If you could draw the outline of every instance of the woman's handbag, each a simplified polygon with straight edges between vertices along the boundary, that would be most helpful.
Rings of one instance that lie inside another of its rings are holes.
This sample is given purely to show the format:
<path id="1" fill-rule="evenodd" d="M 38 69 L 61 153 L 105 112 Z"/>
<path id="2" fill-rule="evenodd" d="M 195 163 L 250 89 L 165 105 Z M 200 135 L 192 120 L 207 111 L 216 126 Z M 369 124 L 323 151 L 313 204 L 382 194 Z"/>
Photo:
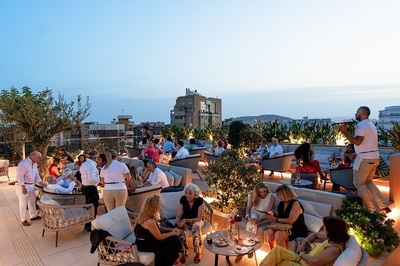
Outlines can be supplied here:
<path id="1" fill-rule="evenodd" d="M 290 224 L 288 224 L 275 222 L 271 224 L 267 227 L 270 229 L 278 231 L 286 231 L 286 232 L 289 236 L 291 235 L 291 231 L 292 225 Z"/>

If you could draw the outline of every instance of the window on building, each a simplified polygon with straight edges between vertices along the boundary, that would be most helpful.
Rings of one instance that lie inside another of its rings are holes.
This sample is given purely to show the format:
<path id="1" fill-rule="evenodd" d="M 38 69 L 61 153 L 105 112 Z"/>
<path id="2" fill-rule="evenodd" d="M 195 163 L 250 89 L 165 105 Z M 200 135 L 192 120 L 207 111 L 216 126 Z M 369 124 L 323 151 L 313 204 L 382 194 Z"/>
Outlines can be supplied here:
<path id="1" fill-rule="evenodd" d="M 183 100 L 179 103 L 183 106 L 184 106 L 186 102 Z"/>
<path id="2" fill-rule="evenodd" d="M 200 104 L 200 111 L 202 112 L 206 112 L 206 103 L 203 101 L 201 101 Z"/>
<path id="3" fill-rule="evenodd" d="M 188 100 L 187 103 L 189 105 L 193 105 L 193 101 L 192 100 Z"/>

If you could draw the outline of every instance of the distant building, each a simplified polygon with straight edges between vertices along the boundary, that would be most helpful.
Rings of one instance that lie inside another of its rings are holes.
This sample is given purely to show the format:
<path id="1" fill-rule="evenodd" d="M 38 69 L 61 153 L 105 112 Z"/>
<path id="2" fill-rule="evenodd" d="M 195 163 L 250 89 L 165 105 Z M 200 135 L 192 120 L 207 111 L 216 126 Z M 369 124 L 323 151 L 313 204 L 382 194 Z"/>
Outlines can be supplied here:
<path id="1" fill-rule="evenodd" d="M 380 110 L 379 113 L 379 120 L 378 125 L 384 129 L 387 130 L 393 129 L 393 126 L 392 122 L 395 122 L 400 123 L 400 106 L 388 106 L 390 107 L 385 107 L 385 110 Z"/>
<path id="2" fill-rule="evenodd" d="M 185 96 L 180 96 L 176 99 L 176 103 L 173 110 L 172 109 L 170 115 L 171 121 L 171 125 L 175 125 L 179 127 L 191 127 L 196 128 L 198 127 L 203 128 L 210 124 L 213 125 L 222 124 L 222 106 L 221 99 L 202 96 L 197 90 L 193 91 L 186 87 L 186 92 Z"/>

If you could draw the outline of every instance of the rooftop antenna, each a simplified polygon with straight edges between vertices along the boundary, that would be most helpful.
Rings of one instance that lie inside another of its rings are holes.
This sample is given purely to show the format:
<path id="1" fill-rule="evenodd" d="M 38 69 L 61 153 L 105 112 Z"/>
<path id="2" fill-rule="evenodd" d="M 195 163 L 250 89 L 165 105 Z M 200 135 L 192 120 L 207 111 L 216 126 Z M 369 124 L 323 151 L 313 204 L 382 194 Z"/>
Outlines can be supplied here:
<path id="1" fill-rule="evenodd" d="M 122 116 L 124 113 L 124 109 L 122 109 Z"/>

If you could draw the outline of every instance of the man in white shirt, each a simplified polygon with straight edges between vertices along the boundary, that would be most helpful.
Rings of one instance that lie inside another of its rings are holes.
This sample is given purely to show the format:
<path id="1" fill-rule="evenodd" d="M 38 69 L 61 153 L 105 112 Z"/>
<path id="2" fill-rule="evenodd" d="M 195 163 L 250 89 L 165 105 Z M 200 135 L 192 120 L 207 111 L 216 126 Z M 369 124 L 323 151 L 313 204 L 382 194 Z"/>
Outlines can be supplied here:
<path id="1" fill-rule="evenodd" d="M 283 154 L 283 150 L 281 146 L 277 143 L 279 142 L 277 138 L 272 138 L 272 144 L 269 149 L 269 158 L 272 158 L 280 156 Z M 272 172 L 268 175 L 270 176 L 272 176 L 274 175 L 274 171 L 270 171 Z"/>
<path id="2" fill-rule="evenodd" d="M 162 188 L 169 187 L 169 184 L 166 176 L 164 172 L 158 168 L 157 167 L 156 163 L 153 161 L 148 161 L 147 163 L 149 171 L 150 171 L 150 175 L 148 179 L 143 185 L 143 187 L 160 185 Z"/>
<path id="3" fill-rule="evenodd" d="M 55 190 L 57 194 L 58 193 L 71 193 L 74 188 L 76 183 L 73 181 L 69 182 L 69 186 L 66 188 L 57 183 L 57 179 L 53 176 L 51 175 L 46 178 L 48 185 L 44 189 L 45 191 L 50 189 L 51 190 Z"/>
<path id="4" fill-rule="evenodd" d="M 31 221 L 35 220 L 39 220 L 42 218 L 37 215 L 36 206 L 35 183 L 39 183 L 43 188 L 45 185 L 42 181 L 39 175 L 37 167 L 37 163 L 42 157 L 41 153 L 37 151 L 34 151 L 30 153 L 29 157 L 23 160 L 18 164 L 15 188 L 17 196 L 19 201 L 20 215 L 21 221 L 23 226 L 30 226 L 30 224 L 27 220 L 27 207 L 29 210 L 29 216 Z"/>
<path id="5" fill-rule="evenodd" d="M 169 161 L 174 161 L 185 158 L 185 157 L 189 156 L 189 152 L 184 146 L 184 142 L 182 141 L 178 141 L 177 146 L 176 144 L 177 151 L 176 155 Z"/>
<path id="6" fill-rule="evenodd" d="M 362 106 L 357 109 L 355 116 L 357 121 L 359 121 L 355 129 L 355 136 L 350 135 L 347 131 L 347 125 L 343 124 L 339 127 L 341 132 L 349 141 L 355 145 L 355 151 L 357 155 L 353 164 L 353 174 L 354 178 L 353 182 L 363 200 L 365 206 L 371 211 L 375 210 L 375 204 L 380 208 L 380 212 L 387 214 L 391 211 L 384 202 L 383 198 L 380 191 L 374 183 L 373 179 L 376 169 L 379 164 L 379 160 L 378 139 L 377 130 L 374 124 L 369 120 L 370 110 L 367 106 Z"/>
<path id="7" fill-rule="evenodd" d="M 99 155 L 97 151 L 90 151 L 89 154 L 88 160 L 81 165 L 80 170 L 82 181 L 82 194 L 84 194 L 86 199 L 86 204 L 91 203 L 94 205 L 95 215 L 96 218 L 99 198 L 97 187 L 100 181 L 99 171 L 97 168 L 97 159 Z M 91 232 L 91 223 L 87 223 L 85 226 L 85 230 Z"/>

